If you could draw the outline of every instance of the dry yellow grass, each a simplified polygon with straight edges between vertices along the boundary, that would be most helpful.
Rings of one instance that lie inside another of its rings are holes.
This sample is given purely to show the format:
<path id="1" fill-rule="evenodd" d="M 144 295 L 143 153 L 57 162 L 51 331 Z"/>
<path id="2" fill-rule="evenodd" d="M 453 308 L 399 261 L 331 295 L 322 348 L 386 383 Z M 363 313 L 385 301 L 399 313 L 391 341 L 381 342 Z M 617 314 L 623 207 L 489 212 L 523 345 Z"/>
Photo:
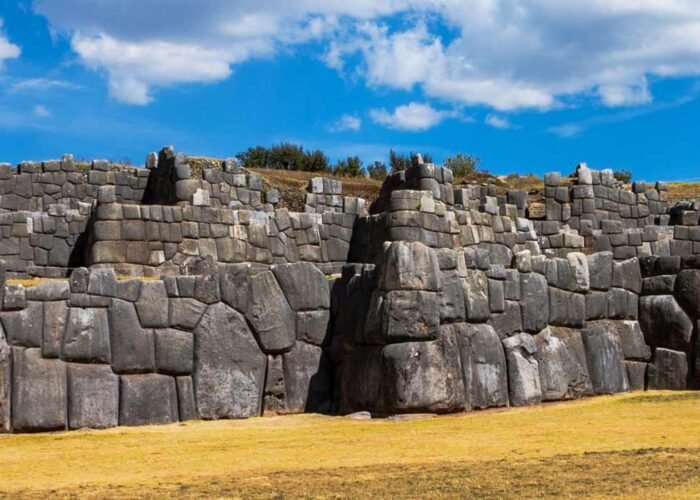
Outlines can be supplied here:
<path id="1" fill-rule="evenodd" d="M 0 496 L 103 496 L 314 497 L 336 498 L 340 497 L 543 496 L 648 496 L 674 498 L 700 496 L 700 393 L 662 393 L 658 392 L 589 399 L 571 403 L 498 411 L 491 411 L 404 422 L 382 420 L 354 421 L 339 417 L 308 415 L 261 418 L 239 421 L 195 422 L 177 425 L 56 434 L 0 436 Z"/>

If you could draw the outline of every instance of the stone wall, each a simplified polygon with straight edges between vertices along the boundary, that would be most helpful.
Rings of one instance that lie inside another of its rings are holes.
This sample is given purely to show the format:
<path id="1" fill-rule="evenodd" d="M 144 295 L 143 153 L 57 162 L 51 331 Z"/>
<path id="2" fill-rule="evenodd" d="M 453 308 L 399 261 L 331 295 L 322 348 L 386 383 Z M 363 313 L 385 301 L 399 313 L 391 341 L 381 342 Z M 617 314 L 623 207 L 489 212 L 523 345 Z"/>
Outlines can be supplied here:
<path id="1" fill-rule="evenodd" d="M 194 171 L 186 156 L 167 148 L 148 157 L 147 168 L 112 171 L 105 162 L 94 162 L 86 178 L 70 160 L 20 165 L 17 174 L 4 168 L 0 206 L 0 415 L 0 432 L 23 432 L 163 423 L 194 419 L 242 418 L 272 413 L 370 411 L 378 415 L 412 412 L 450 412 L 501 406 L 517 406 L 632 390 L 697 388 L 700 383 L 700 256 L 697 205 L 667 206 L 662 184 L 625 191 L 605 174 L 580 167 L 572 187 L 547 176 L 547 218 L 531 221 L 526 191 L 498 194 L 494 184 L 454 186 L 450 170 L 423 162 L 388 177 L 376 202 L 369 208 L 358 198 L 344 196 L 339 180 L 312 178 L 304 214 L 277 208 L 278 194 L 259 177 L 227 161 Z M 21 283 L 28 276 L 65 278 Z"/>

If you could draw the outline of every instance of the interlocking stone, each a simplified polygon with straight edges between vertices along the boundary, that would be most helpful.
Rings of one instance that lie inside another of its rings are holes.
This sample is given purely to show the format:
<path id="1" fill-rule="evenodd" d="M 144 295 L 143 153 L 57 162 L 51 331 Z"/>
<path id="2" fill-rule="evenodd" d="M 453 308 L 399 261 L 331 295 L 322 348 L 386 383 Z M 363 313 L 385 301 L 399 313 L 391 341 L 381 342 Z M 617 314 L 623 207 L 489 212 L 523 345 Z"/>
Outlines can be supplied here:
<path id="1" fill-rule="evenodd" d="M 99 429 L 117 426 L 119 422 L 119 377 L 113 373 L 109 365 L 79 364 L 68 364 L 67 378 L 68 390 L 68 410 L 69 420 L 68 425 L 70 429 L 91 428 Z"/>

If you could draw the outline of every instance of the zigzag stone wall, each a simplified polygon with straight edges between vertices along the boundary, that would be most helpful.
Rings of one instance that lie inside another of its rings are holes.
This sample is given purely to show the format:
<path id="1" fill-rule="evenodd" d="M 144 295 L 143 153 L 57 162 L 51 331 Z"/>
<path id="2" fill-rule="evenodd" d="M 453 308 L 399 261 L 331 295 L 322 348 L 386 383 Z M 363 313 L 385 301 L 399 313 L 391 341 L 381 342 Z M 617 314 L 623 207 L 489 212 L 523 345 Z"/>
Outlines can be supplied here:
<path id="1" fill-rule="evenodd" d="M 278 193 L 265 187 L 263 179 L 229 162 L 195 173 L 185 156 L 167 148 L 148 157 L 147 168 L 114 173 L 96 161 L 81 189 L 46 198 L 49 173 L 73 173 L 70 160 L 21 165 L 17 172 L 4 172 L 0 205 L 0 396 L 0 432 L 24 432 L 176 422 L 191 419 L 242 418 L 272 413 L 369 411 L 378 415 L 411 412 L 450 412 L 569 399 L 634 390 L 697 388 L 700 383 L 700 267 L 697 206 L 667 207 L 662 183 L 651 190 L 637 184 L 631 193 L 582 165 L 572 186 L 563 186 L 548 175 L 546 220 L 530 220 L 527 192 L 496 193 L 495 186 L 454 186 L 450 170 L 426 163 L 389 175 L 378 200 L 369 208 L 361 199 L 343 196 L 341 182 L 318 178 L 310 182 L 305 214 L 277 208 Z M 55 277 L 25 286 L 14 277 Z M 25 186 L 37 182 L 36 197 Z"/>

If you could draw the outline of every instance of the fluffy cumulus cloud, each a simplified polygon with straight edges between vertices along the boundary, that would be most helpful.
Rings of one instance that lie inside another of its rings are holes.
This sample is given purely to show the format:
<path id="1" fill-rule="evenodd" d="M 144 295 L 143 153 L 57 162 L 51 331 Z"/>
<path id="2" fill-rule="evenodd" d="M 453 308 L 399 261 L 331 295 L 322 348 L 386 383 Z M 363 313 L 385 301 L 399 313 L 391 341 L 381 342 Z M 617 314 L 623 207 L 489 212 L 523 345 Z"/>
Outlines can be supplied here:
<path id="1" fill-rule="evenodd" d="M 447 118 L 456 116 L 452 112 L 436 109 L 427 104 L 412 102 L 408 104 L 400 106 L 391 111 L 384 109 L 374 109 L 370 111 L 370 116 L 374 122 L 394 129 L 409 131 L 422 131 L 433 127 Z"/>
<path id="2" fill-rule="evenodd" d="M 343 114 L 330 128 L 331 132 L 358 131 L 362 128 L 362 120 L 358 116 L 347 114 Z"/>
<path id="3" fill-rule="evenodd" d="M 491 127 L 499 129 L 507 129 L 514 128 L 508 118 L 501 116 L 493 114 L 488 114 L 485 119 L 485 123 Z"/>
<path id="4" fill-rule="evenodd" d="M 71 38 L 73 48 L 85 64 L 106 74 L 115 99 L 141 105 L 153 99 L 153 88 L 192 82 L 213 82 L 227 78 L 239 63 L 253 58 L 272 57 L 280 50 L 314 41 L 322 44 L 325 63 L 336 70 L 362 76 L 369 86 L 421 92 L 426 99 L 437 99 L 459 106 L 484 105 L 500 112 L 522 109 L 548 109 L 567 104 L 568 98 L 584 96 L 611 107 L 646 104 L 654 99 L 648 82 L 651 76 L 662 78 L 700 74 L 700 9 L 696 0 L 416 0 L 283 0 L 226 2 L 222 0 L 171 0 L 164 9 L 162 0 L 121 0 L 117 2 L 96 2 L 92 0 L 35 0 L 34 9 L 48 18 L 53 28 Z M 7 50 L 0 37 L 0 59 Z"/>
<path id="5" fill-rule="evenodd" d="M 2 69 L 3 65 L 6 60 L 18 58 L 21 52 L 20 47 L 10 42 L 4 34 L 2 29 L 3 27 L 3 20 L 4 19 L 0 18 L 0 69 Z"/>

